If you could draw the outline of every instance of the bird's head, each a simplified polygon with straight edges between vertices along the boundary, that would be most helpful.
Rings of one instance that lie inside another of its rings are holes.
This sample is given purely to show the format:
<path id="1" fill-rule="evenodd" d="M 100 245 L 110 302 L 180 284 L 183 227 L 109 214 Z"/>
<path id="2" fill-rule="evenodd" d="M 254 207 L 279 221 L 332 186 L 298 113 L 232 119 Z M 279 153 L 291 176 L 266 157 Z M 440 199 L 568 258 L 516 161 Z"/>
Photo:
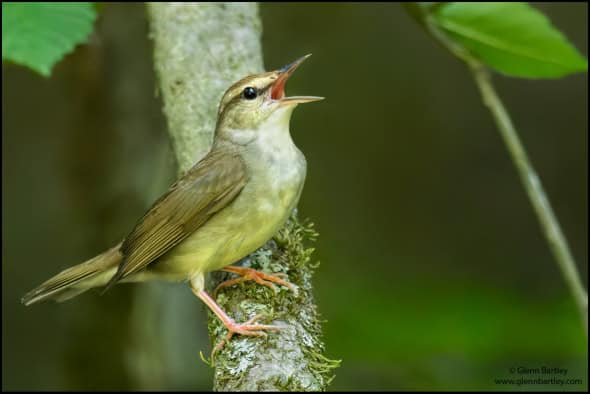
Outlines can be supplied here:
<path id="1" fill-rule="evenodd" d="M 288 122 L 292 111 L 297 104 L 317 101 L 323 99 L 322 97 L 308 96 L 298 96 L 286 97 L 284 88 L 287 81 L 299 65 L 311 55 L 306 55 L 287 65 L 277 70 L 248 76 L 235 83 L 226 91 L 219 105 L 217 130 L 257 130 L 271 117 L 284 116 Z"/>

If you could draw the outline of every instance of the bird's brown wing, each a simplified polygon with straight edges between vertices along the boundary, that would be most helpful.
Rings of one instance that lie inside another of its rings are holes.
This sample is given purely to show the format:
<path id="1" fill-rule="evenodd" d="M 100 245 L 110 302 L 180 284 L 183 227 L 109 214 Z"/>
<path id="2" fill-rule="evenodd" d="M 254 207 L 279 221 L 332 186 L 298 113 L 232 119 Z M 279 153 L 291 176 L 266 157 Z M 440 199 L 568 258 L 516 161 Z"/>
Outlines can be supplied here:
<path id="1" fill-rule="evenodd" d="M 236 153 L 216 150 L 211 152 L 173 185 L 166 194 L 156 201 L 143 217 L 138 222 L 121 247 L 121 251 L 124 257 L 117 272 L 109 282 L 107 289 L 113 284 L 127 276 L 141 270 L 175 246 L 205 223 L 210 217 L 230 203 L 244 187 L 247 177 L 245 165 Z"/>

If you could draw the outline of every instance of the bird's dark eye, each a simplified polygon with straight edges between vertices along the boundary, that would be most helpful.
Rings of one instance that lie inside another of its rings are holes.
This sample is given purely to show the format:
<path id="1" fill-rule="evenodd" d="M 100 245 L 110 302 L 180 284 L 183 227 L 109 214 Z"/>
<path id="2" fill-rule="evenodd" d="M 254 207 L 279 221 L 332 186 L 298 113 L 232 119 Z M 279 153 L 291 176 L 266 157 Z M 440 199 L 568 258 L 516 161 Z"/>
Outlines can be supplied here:
<path id="1" fill-rule="evenodd" d="M 243 95 L 244 98 L 248 100 L 252 100 L 256 98 L 258 94 L 256 89 L 252 87 L 246 87 L 243 91 L 242 95 Z"/>

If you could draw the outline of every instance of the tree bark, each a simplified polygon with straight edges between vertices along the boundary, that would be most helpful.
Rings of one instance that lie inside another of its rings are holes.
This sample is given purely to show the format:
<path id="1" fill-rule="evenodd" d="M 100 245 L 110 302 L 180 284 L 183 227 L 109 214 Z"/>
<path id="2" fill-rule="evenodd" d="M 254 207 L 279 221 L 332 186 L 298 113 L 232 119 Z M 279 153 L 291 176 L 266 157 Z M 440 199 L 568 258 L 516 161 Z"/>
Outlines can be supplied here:
<path id="1" fill-rule="evenodd" d="M 179 173 L 183 173 L 207 153 L 210 148 L 215 127 L 217 106 L 225 90 L 234 82 L 247 75 L 263 71 L 262 53 L 260 40 L 261 26 L 256 3 L 149 3 L 148 8 L 154 45 L 155 66 L 173 147 L 178 164 Z M 339 362 L 325 358 L 317 309 L 313 301 L 311 280 L 314 266 L 309 262 L 313 249 L 305 249 L 303 240 L 316 237 L 312 226 L 299 223 L 294 214 L 285 227 L 263 247 L 242 261 L 243 265 L 271 272 L 288 273 L 290 281 L 300 287 L 297 295 L 281 287 L 274 296 L 271 290 L 251 282 L 225 289 L 220 294 L 217 301 L 237 322 L 244 321 L 256 314 L 262 314 L 267 318 L 263 323 L 285 325 L 286 329 L 269 333 L 267 337 L 236 336 L 215 357 L 214 389 L 219 391 L 248 390 L 275 390 L 280 391 L 325 390 L 333 377 L 333 370 Z M 226 330 L 213 314 L 209 313 L 209 333 L 213 344 L 225 337 Z M 207 283 L 210 290 L 225 274 L 215 273 Z"/>

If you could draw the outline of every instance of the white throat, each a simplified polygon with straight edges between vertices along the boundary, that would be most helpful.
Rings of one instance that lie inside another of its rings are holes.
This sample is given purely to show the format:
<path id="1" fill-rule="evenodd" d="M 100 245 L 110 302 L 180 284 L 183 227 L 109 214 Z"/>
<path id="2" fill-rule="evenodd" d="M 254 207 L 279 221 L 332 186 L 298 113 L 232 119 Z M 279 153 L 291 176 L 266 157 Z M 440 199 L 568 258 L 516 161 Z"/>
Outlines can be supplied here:
<path id="1" fill-rule="evenodd" d="M 294 108 L 294 106 L 290 106 L 288 107 L 280 108 L 275 111 L 260 125 L 256 131 L 257 136 L 254 142 L 260 151 L 273 152 L 279 154 L 282 152 L 288 153 L 294 149 L 296 149 L 292 140 L 289 128 L 291 115 Z"/>
<path id="2" fill-rule="evenodd" d="M 305 159 L 303 155 L 295 145 L 291 137 L 289 127 L 290 119 L 294 106 L 290 106 L 278 109 L 263 122 L 257 129 L 234 131 L 232 137 L 236 143 L 244 146 L 244 157 L 252 171 L 268 181 L 273 189 L 279 190 L 288 185 L 301 183 L 305 176 Z M 240 139 L 242 143 L 236 141 Z"/>
<path id="3" fill-rule="evenodd" d="M 247 146 L 247 150 L 271 151 L 276 152 L 282 151 L 286 149 L 291 150 L 294 146 L 289 130 L 290 118 L 293 110 L 295 106 L 286 106 L 276 110 L 262 123 L 258 127 L 250 129 L 236 129 L 228 130 L 228 135 L 232 142 L 242 146 Z"/>

